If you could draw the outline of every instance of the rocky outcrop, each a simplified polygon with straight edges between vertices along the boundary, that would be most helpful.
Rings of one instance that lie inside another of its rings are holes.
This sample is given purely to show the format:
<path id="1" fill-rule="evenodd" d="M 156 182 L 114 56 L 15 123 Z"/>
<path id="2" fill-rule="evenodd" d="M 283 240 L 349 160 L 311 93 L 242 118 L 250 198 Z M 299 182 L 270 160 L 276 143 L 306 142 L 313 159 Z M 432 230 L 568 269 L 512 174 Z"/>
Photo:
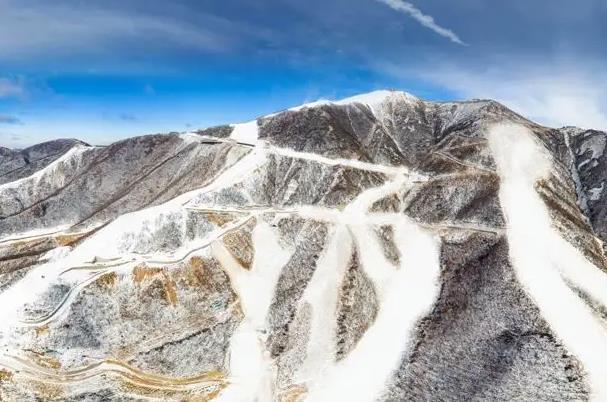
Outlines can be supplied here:
<path id="1" fill-rule="evenodd" d="M 102 148 L 76 143 L 49 163 L 0 183 L 0 295 L 2 327 L 0 331 L 0 399 L 9 401 L 62 400 L 320 401 L 603 400 L 607 395 L 603 379 L 607 372 L 607 332 L 604 327 L 607 298 L 603 177 L 605 133 L 568 128 L 552 129 L 536 125 L 493 101 L 430 103 L 401 92 L 381 91 L 337 102 L 319 102 L 261 118 L 253 122 L 186 133 L 132 138 Z"/>

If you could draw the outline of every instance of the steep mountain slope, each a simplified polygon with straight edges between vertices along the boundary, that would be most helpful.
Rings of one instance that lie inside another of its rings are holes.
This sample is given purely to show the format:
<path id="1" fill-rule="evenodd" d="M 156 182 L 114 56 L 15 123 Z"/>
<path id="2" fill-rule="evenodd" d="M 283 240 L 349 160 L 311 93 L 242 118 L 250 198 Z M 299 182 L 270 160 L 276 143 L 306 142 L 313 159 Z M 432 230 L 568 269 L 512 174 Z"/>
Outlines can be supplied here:
<path id="1" fill-rule="evenodd" d="M 74 146 L 86 144 L 77 140 L 69 139 L 62 139 L 39 144 L 22 150 L 12 150 L 4 147 L 0 147 L 0 184 L 2 184 L 20 179 L 26 177 L 47 166 L 70 150 Z"/>
<path id="2" fill-rule="evenodd" d="M 10 401 L 48 400 L 89 401 L 123 400 L 316 401 L 607 400 L 607 332 L 605 325 L 607 294 L 604 170 L 606 133 L 568 128 L 557 130 L 539 126 L 492 101 L 430 103 L 401 92 L 381 91 L 337 102 L 317 102 L 245 123 L 182 134 L 135 137 L 102 148 L 75 143 L 49 163 L 0 183 L 0 346 L 0 398 Z"/>

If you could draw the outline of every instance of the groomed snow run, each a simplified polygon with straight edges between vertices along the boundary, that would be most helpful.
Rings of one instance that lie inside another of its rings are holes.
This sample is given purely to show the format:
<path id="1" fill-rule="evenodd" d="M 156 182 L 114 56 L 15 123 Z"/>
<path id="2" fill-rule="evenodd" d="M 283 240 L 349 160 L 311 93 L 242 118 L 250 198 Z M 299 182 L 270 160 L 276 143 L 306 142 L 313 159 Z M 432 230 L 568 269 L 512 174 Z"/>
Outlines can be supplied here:
<path id="1" fill-rule="evenodd" d="M 580 252 L 561 237 L 552 225 L 548 209 L 534 188 L 536 181 L 549 176 L 552 164 L 546 152 L 525 126 L 511 124 L 499 124 L 489 130 L 487 137 L 496 162 L 501 180 L 500 191 L 500 202 L 508 223 L 507 234 L 510 250 L 510 259 L 519 280 L 535 303 L 555 334 L 563 343 L 581 362 L 585 369 L 594 401 L 607 401 L 607 331 L 603 323 L 592 310 L 567 284 L 563 275 L 571 282 L 603 304 L 607 306 L 607 279 L 606 274 L 586 260 Z"/>
<path id="2" fill-rule="evenodd" d="M 275 368 L 268 351 L 265 349 L 266 320 L 268 312 L 282 268 L 288 261 L 290 254 L 282 249 L 271 227 L 260 219 L 253 232 L 253 241 L 255 257 L 250 271 L 242 267 L 225 248 L 220 242 L 213 243 L 212 252 L 227 272 L 234 289 L 238 295 L 244 315 L 243 320 L 231 338 L 229 352 L 229 386 L 214 401 L 223 402 L 271 401 L 274 392 Z"/>
<path id="3" fill-rule="evenodd" d="M 312 278 L 305 291 L 301 301 L 300 308 L 307 305 L 311 310 L 311 318 L 309 334 L 309 341 L 307 345 L 306 356 L 296 375 L 296 383 L 304 383 L 317 378 L 333 363 L 333 359 L 336 354 L 336 336 L 339 292 L 352 254 L 352 239 L 346 227 L 338 224 L 334 229 L 325 251 L 318 263 Z"/>
<path id="4" fill-rule="evenodd" d="M 388 382 L 412 343 L 416 326 L 421 318 L 428 313 L 438 296 L 440 267 L 439 256 L 439 242 L 427 232 L 403 217 L 395 226 L 395 242 L 398 246 L 402 257 L 400 266 L 396 267 L 386 260 L 376 239 L 367 236 L 361 237 L 360 233 L 370 229 L 361 227 L 353 233 L 361 256 L 361 264 L 371 279 L 379 277 L 388 279 L 378 288 L 378 314 L 374 322 L 348 356 L 325 371 L 318 382 L 312 384 L 306 402 L 344 401 L 355 402 L 367 402 L 377 400 L 385 390 Z"/>
<path id="5" fill-rule="evenodd" d="M 272 146 L 263 140 L 259 140 L 253 144 L 247 144 L 243 142 L 237 142 L 241 145 L 250 145 L 259 152 L 263 152 L 269 155 L 275 155 L 284 157 L 309 161 L 330 166 L 341 166 L 359 170 L 381 173 L 388 175 L 403 174 L 408 174 L 413 180 L 420 181 L 428 180 L 428 178 L 420 174 L 401 166 L 395 166 L 383 165 L 372 162 L 367 162 L 356 159 L 334 158 L 324 156 L 311 152 L 302 152 L 287 148 Z M 231 144 L 237 143 L 236 139 L 224 139 L 194 134 L 187 135 L 197 135 L 199 139 Z"/>
<path id="6" fill-rule="evenodd" d="M 370 207 L 377 201 L 385 197 L 405 190 L 408 184 L 405 173 L 380 186 L 366 190 L 347 206 L 338 218 L 339 225 L 304 294 L 304 299 L 308 299 L 312 308 L 312 325 L 306 359 L 299 373 L 301 380 L 308 380 L 309 392 L 306 401 L 311 402 L 338 401 L 366 402 L 375 400 L 379 397 L 410 346 L 416 325 L 423 316 L 430 310 L 438 295 L 440 266 L 439 257 L 439 243 L 436 238 L 402 215 L 393 214 L 390 223 L 395 232 L 395 243 L 402 257 L 400 266 L 395 266 L 385 258 L 380 244 L 367 221 Z M 374 322 L 348 356 L 339 362 L 334 362 L 334 342 L 329 345 L 334 336 L 336 316 L 336 295 L 331 287 L 342 281 L 350 255 L 350 241 L 342 231 L 342 225 L 348 228 L 353 236 L 363 269 L 374 285 L 378 300 L 378 313 Z M 319 311 L 321 303 L 326 306 Z"/>

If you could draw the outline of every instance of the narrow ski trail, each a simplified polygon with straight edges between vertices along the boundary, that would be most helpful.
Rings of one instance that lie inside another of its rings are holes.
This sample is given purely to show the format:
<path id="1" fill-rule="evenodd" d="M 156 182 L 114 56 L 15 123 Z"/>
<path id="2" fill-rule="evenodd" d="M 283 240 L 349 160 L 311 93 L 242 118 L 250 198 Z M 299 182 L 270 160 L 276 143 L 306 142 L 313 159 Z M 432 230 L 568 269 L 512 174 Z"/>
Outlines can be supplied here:
<path id="1" fill-rule="evenodd" d="M 517 125 L 496 125 L 488 132 L 488 139 L 501 176 L 500 201 L 508 222 L 507 235 L 510 247 L 510 259 L 519 280 L 534 301 L 555 334 L 581 362 L 588 374 L 594 401 L 607 401 L 607 330 L 604 322 L 581 298 L 568 284 L 565 279 L 597 299 L 603 306 L 607 308 L 607 275 L 588 261 L 575 247 L 563 239 L 553 226 L 546 206 L 534 188 L 536 181 L 549 177 L 552 162 L 527 128 Z"/>

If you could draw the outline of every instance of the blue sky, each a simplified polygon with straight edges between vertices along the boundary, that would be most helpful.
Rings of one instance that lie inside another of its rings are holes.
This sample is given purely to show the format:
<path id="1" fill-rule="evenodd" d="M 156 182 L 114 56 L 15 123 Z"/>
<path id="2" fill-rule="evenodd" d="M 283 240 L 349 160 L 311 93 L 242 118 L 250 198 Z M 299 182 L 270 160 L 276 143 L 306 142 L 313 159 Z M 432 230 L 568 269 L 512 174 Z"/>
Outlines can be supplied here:
<path id="1" fill-rule="evenodd" d="M 607 2 L 600 0 L 512 0 L 500 2 L 491 0 L 173 0 L 169 1 L 137 0 L 0 0 L 0 146 L 21 147 L 49 139 L 72 136 L 99 145 L 132 135 L 184 130 L 246 120 L 320 98 L 334 99 L 382 88 L 402 89 L 429 100 L 494 98 L 527 116 L 548 125 L 559 126 L 567 124 L 607 129 L 607 48 L 603 43 L 607 36 Z"/>

